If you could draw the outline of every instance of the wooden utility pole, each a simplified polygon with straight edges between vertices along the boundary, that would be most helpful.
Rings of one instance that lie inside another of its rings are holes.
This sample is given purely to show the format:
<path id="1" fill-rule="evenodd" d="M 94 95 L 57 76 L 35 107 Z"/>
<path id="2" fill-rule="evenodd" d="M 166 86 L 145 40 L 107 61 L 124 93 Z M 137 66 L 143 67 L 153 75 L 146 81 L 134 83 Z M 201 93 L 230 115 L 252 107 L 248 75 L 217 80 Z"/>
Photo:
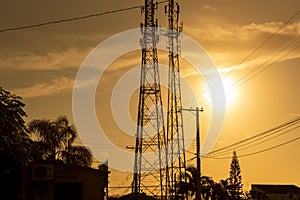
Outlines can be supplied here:
<path id="1" fill-rule="evenodd" d="M 201 165 L 200 142 L 200 125 L 199 121 L 200 117 L 200 111 L 203 112 L 203 108 L 199 109 L 199 107 L 196 107 L 196 109 L 191 109 L 193 108 L 187 109 L 180 109 L 186 111 L 195 112 L 196 114 L 196 160 L 197 166 L 196 173 L 197 171 L 196 182 L 196 200 L 201 200 Z"/>

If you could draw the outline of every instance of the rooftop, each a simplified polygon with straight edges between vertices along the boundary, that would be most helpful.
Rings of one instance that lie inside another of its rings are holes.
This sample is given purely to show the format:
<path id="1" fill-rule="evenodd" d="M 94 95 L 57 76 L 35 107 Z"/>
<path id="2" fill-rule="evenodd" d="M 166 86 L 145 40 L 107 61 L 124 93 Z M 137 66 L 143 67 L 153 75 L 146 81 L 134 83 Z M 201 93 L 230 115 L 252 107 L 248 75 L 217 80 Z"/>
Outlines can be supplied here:
<path id="1" fill-rule="evenodd" d="M 296 194 L 300 194 L 300 188 L 294 185 L 274 185 L 256 184 L 252 184 L 251 187 L 252 190 L 259 190 L 264 192 L 268 194 L 286 194 L 291 193 Z"/>

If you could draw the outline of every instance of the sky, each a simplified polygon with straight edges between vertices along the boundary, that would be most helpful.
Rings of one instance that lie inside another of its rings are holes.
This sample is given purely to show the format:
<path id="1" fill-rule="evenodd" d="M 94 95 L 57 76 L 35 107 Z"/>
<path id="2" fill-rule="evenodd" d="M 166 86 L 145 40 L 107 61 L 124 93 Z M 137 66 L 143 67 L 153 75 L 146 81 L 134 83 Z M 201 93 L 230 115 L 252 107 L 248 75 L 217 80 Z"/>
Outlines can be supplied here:
<path id="1" fill-rule="evenodd" d="M 300 73 L 300 4 L 299 0 L 263 0 L 224 1 L 218 0 L 179 0 L 183 29 L 183 33 L 192 38 L 203 47 L 223 78 L 227 101 L 225 119 L 221 135 L 216 144 L 215 150 L 252 136 L 279 125 L 289 120 L 299 117 L 300 111 L 299 77 Z M 72 93 L 76 76 L 82 64 L 97 45 L 114 35 L 140 26 L 143 16 L 138 8 L 127 11 L 121 12 L 86 19 L 21 30 L 0 32 L 0 86 L 22 97 L 26 105 L 25 109 L 28 115 L 26 122 L 38 118 L 48 118 L 52 119 L 64 113 L 73 123 Z M 81 1 L 77 0 L 55 1 L 46 0 L 42 1 L 31 0 L 25 1 L 1 1 L 0 12 L 0 30 L 81 16 L 140 5 L 144 1 L 122 0 L 95 0 Z M 245 190 L 249 189 L 251 184 L 295 184 L 300 186 L 299 160 L 300 152 L 299 148 L 300 140 L 259 154 L 239 158 Z M 109 133 L 107 137 L 116 145 L 122 147 L 133 145 L 134 137 L 121 134 L 109 106 L 115 86 L 122 77 L 140 63 L 140 51 L 136 50 L 121 56 L 106 69 L 97 87 L 95 104 L 98 120 Z M 201 139 L 205 137 L 211 123 L 212 111 L 213 106 L 206 100 L 205 83 L 186 60 L 182 59 L 181 66 L 181 75 L 191 86 L 196 95 L 196 100 L 184 89 L 182 99 L 186 107 L 204 107 L 204 111 L 201 115 Z M 231 159 L 222 159 L 202 158 L 202 174 L 213 177 L 216 182 L 228 176 Z M 261 146 L 256 146 L 240 152 L 236 148 L 238 156 L 281 144 L 299 137 L 299 129 L 295 128 L 293 131 L 266 142 Z M 114 186 L 127 186 L 132 179 L 130 173 L 122 173 L 112 169 L 110 184 Z M 138 91 L 134 90 L 130 97 L 128 106 L 132 120 L 136 120 Z M 160 26 L 165 28 L 168 20 L 164 14 L 164 4 L 160 4 L 157 12 Z M 192 133 L 194 115 L 187 113 L 183 115 L 188 132 Z M 166 65 L 166 54 L 159 51 L 159 61 Z M 119 189 L 110 189 L 111 194 L 120 194 L 127 191 Z M 131 81 L 139 83 L 139 77 L 137 76 Z M 104 144 L 99 151 L 107 152 Z M 188 151 L 195 151 L 192 143 Z M 122 94 L 127 94 L 125 89 Z M 230 157 L 232 152 L 226 155 Z"/>

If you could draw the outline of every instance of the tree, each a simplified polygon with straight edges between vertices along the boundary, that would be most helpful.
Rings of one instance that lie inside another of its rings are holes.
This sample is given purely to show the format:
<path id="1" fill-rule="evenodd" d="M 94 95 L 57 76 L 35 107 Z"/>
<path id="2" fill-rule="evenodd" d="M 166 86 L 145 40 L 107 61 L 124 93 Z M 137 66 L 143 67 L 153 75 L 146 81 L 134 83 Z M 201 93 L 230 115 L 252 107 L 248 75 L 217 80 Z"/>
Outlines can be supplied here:
<path id="1" fill-rule="evenodd" d="M 70 124 L 66 116 L 59 116 L 56 120 L 44 119 L 36 119 L 31 121 L 28 125 L 29 130 L 32 135 L 36 136 L 37 140 L 35 143 L 35 148 L 39 153 L 35 159 L 40 160 L 47 160 L 53 162 L 61 161 L 67 164 L 78 165 L 87 167 L 91 165 L 92 161 L 92 155 L 88 149 L 84 147 L 78 146 L 71 146 L 77 136 L 77 132 L 75 126 Z"/>
<path id="2" fill-rule="evenodd" d="M 89 150 L 86 148 L 82 146 L 70 146 L 67 151 L 63 151 L 62 154 L 62 159 L 66 164 L 75 165 L 81 166 L 88 167 L 91 165 L 92 161 L 92 156 Z"/>
<path id="3" fill-rule="evenodd" d="M 201 184 L 201 191 L 202 199 L 207 200 L 211 199 L 213 194 L 213 191 L 215 187 L 215 183 L 211 177 L 205 176 L 201 176 L 201 180 L 200 178 Z"/>
<path id="4" fill-rule="evenodd" d="M 185 194 L 186 192 L 189 196 L 193 197 L 195 195 L 196 191 L 196 187 L 197 183 L 196 184 L 197 176 L 197 170 L 194 166 L 190 166 L 186 168 L 186 172 L 184 176 L 185 176 L 186 180 L 187 180 L 185 184 L 184 182 L 179 183 L 179 189 L 178 193 L 181 194 Z M 205 176 L 201 176 L 200 180 L 201 182 L 201 194 L 204 199 L 207 200 L 211 198 L 213 189 L 215 184 L 211 177 Z"/>
<path id="5" fill-rule="evenodd" d="M 31 159 L 30 154 L 31 156 L 31 141 L 28 135 L 24 119 L 23 118 L 27 116 L 23 108 L 25 105 L 22 101 L 21 97 L 14 95 L 9 92 L 4 90 L 0 87 L 0 141 L 0 149 L 1 165 L 11 166 L 13 165 L 18 168 L 24 167 L 29 163 Z"/>
<path id="6" fill-rule="evenodd" d="M 186 191 L 187 189 L 187 193 L 192 197 L 196 194 L 196 189 L 197 171 L 195 167 L 194 166 L 190 166 L 186 168 L 186 173 L 185 175 L 187 180 L 185 188 Z"/>
<path id="7" fill-rule="evenodd" d="M 25 105 L 22 101 L 21 97 L 14 95 L 0 87 L 0 191 L 2 199 L 17 199 L 21 192 L 21 176 L 22 168 L 27 166 L 31 160 L 31 149 L 32 142 L 29 138 L 24 119 L 23 118 L 27 116 L 23 108 Z"/>
<path id="8" fill-rule="evenodd" d="M 220 180 L 220 182 L 219 183 L 215 183 L 212 193 L 212 197 L 211 200 L 228 200 L 229 198 L 229 194 L 227 189 L 228 187 L 228 179 L 224 180 Z"/>
<path id="9" fill-rule="evenodd" d="M 234 151 L 233 154 L 230 170 L 230 176 L 228 186 L 229 196 L 231 200 L 239 200 L 244 199 L 243 188 L 242 180 L 241 171 L 236 151 Z"/>

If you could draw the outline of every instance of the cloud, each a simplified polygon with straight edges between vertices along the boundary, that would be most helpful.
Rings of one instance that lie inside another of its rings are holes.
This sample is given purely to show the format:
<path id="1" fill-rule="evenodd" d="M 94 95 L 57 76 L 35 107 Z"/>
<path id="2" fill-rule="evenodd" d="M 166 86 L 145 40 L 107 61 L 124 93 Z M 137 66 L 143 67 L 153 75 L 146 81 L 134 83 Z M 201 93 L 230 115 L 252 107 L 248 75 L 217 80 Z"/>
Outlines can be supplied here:
<path id="1" fill-rule="evenodd" d="M 291 59 L 299 58 L 300 56 L 299 52 L 300 48 L 297 48 L 297 44 L 299 47 L 300 26 L 300 22 L 291 23 L 283 27 L 283 22 L 273 21 L 275 22 L 261 23 L 252 23 L 244 25 L 240 25 L 227 23 L 222 24 L 218 23 L 207 23 L 199 27 L 185 28 L 186 32 L 198 41 L 206 50 L 211 58 L 218 68 L 221 68 L 220 73 L 226 73 L 239 64 L 238 70 L 245 69 L 249 66 L 251 67 L 260 65 L 270 59 L 270 63 L 276 61 L 280 62 Z M 258 48 L 258 46 L 272 34 L 277 32 L 276 36 Z M 277 31 L 282 27 L 281 31 Z"/>
<path id="2" fill-rule="evenodd" d="M 213 41 L 216 42 L 221 42 L 242 41 L 254 40 L 256 36 L 257 37 L 262 36 L 259 34 L 266 33 L 271 34 L 275 33 L 279 35 L 286 36 L 300 36 L 300 22 L 296 22 L 292 24 L 285 25 L 278 33 L 277 31 L 284 25 L 283 22 L 269 22 L 267 23 L 253 23 L 241 26 L 233 24 L 228 24 L 218 25 L 210 23 L 206 24 L 203 24 L 201 28 L 197 27 L 188 28 L 184 29 L 190 34 L 197 37 L 199 40 L 209 42 Z"/>
<path id="3" fill-rule="evenodd" d="M 300 22 L 296 22 L 292 24 L 289 24 L 285 26 L 283 22 L 269 22 L 267 23 L 260 24 L 254 23 L 252 23 L 241 28 L 241 31 L 245 33 L 251 33 L 255 32 L 268 33 L 272 34 L 276 32 L 277 32 L 278 35 L 295 36 L 299 36 L 300 34 Z M 284 28 L 281 29 L 281 27 L 282 27 Z M 280 29 L 282 30 L 278 31 Z"/>
<path id="4" fill-rule="evenodd" d="M 12 49 L 0 51 L 0 70 L 9 68 L 21 71 L 26 70 L 40 71 L 47 70 L 60 70 L 70 68 L 79 68 L 84 60 L 103 40 L 108 38 L 107 34 L 96 37 L 92 34 L 88 36 L 54 36 L 46 40 L 46 39 L 38 45 L 32 46 L 32 49 L 26 49 L 21 51 L 18 49 Z M 108 70 L 116 70 L 120 68 L 127 67 L 130 65 L 140 65 L 140 49 L 138 52 L 134 52 L 128 55 L 121 55 L 112 63 L 113 67 Z M 115 52 L 115 48 L 119 48 L 118 44 L 112 44 L 113 48 L 109 49 L 103 57 L 106 57 Z M 93 65 L 98 66 L 102 62 L 101 54 L 95 61 L 91 60 Z M 54 43 L 56 47 L 51 47 Z M 139 57 L 138 61 L 134 58 Z M 118 65 L 114 64 L 118 62 Z M 117 60 L 122 60 L 121 62 Z"/>
<path id="5" fill-rule="evenodd" d="M 275 64 L 289 60 L 296 59 L 300 57 L 299 53 L 293 53 L 293 51 L 286 50 L 279 53 L 277 52 L 270 55 L 269 54 L 264 56 L 257 56 L 248 60 L 241 62 L 241 60 L 237 63 L 230 65 L 224 65 L 220 64 L 218 68 L 219 73 L 222 75 L 229 74 L 227 73 L 233 74 L 233 72 L 237 72 L 242 70 L 244 71 L 257 69 L 254 71 L 260 71 L 269 67 Z M 293 48 L 289 49 L 293 50 Z M 226 61 L 227 60 L 223 61 L 226 62 Z"/>
<path id="6" fill-rule="evenodd" d="M 9 35 L 12 38 L 0 37 L 0 43 L 4 43 L 0 48 L 0 69 L 5 69 L 10 68 L 18 70 L 58 70 L 68 68 L 78 68 L 87 55 L 102 41 L 110 36 L 109 34 L 96 34 L 92 33 L 86 34 L 52 34 L 46 33 L 26 32 L 22 33 L 16 32 L 14 36 Z"/>
<path id="7" fill-rule="evenodd" d="M 196 37 L 201 41 L 207 41 L 205 42 L 214 41 L 231 41 L 235 39 L 236 39 L 236 32 L 238 29 L 237 27 L 233 26 L 225 28 L 220 26 L 214 25 L 206 25 L 205 27 L 201 28 L 196 27 L 190 28 L 185 28 L 186 32 Z"/>
<path id="8" fill-rule="evenodd" d="M 49 52 L 44 54 L 40 54 L 33 52 L 26 52 L 20 53 L 6 57 L 0 57 L 0 68 L 11 68 L 19 70 L 58 70 L 68 68 L 78 68 L 86 55 L 89 53 L 84 50 L 73 49 L 69 49 L 62 52 Z"/>
<path id="9" fill-rule="evenodd" d="M 58 94 L 72 89 L 74 80 L 64 77 L 57 79 L 44 83 L 39 83 L 32 86 L 30 87 L 13 89 L 15 90 L 11 91 L 15 94 L 24 98 L 31 98 L 47 96 Z"/>
<path id="10" fill-rule="evenodd" d="M 201 9 L 209 11 L 214 11 L 218 10 L 214 7 L 210 5 L 204 4 L 205 5 L 201 5 Z"/>

